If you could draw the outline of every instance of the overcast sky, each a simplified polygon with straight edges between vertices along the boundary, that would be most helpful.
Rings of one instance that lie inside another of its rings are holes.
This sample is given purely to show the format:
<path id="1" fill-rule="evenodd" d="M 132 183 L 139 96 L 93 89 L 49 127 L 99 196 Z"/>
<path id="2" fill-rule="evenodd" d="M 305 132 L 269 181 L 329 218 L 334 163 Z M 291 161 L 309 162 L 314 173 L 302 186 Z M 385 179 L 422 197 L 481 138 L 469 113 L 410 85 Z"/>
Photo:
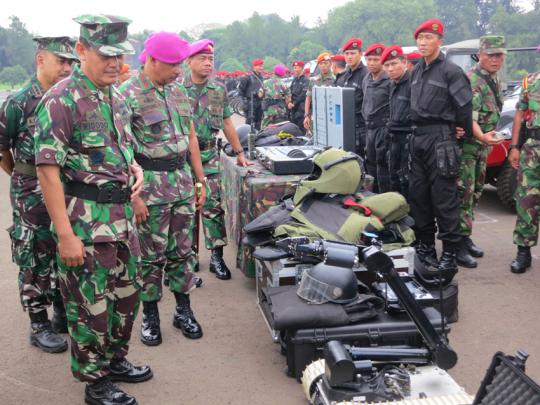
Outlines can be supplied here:
<path id="1" fill-rule="evenodd" d="M 276 13 L 286 20 L 296 15 L 300 17 L 301 22 L 312 27 L 320 16 L 325 20 L 329 9 L 345 4 L 347 0 L 227 0 L 220 1 L 212 0 L 179 1 L 161 0 L 138 1 L 134 0 L 44 0 L 40 1 L 22 0 L 3 0 L 0 9 L 0 26 L 7 27 L 9 23 L 9 16 L 16 15 L 23 21 L 30 32 L 43 36 L 78 35 L 78 25 L 71 19 L 81 14 L 114 14 L 124 16 L 134 20 L 130 27 L 130 32 L 138 32 L 144 29 L 174 31 L 188 30 L 201 23 L 215 23 L 228 24 L 236 20 L 245 20 L 255 12 L 262 14 Z"/>

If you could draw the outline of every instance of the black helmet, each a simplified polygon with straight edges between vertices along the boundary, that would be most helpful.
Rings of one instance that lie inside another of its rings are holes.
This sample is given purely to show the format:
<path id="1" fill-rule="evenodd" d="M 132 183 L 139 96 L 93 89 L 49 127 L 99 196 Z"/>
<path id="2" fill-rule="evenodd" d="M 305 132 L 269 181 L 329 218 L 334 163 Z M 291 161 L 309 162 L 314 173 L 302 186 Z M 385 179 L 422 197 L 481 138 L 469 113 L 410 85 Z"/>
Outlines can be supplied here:
<path id="1" fill-rule="evenodd" d="M 310 303 L 319 304 L 330 302 L 341 304 L 352 302 L 358 297 L 358 283 L 355 275 L 352 269 L 343 267 L 330 266 L 323 263 L 319 263 L 312 268 L 304 271 L 297 291 L 297 295 Z"/>
<path id="2" fill-rule="evenodd" d="M 235 128 L 238 135 L 239 140 L 241 144 L 244 149 L 247 149 L 248 145 L 248 136 L 251 130 L 251 126 L 247 124 L 242 124 Z"/>
<path id="3" fill-rule="evenodd" d="M 453 279 L 457 272 L 457 268 L 443 270 L 442 272 L 437 268 L 425 263 L 415 254 L 414 263 L 414 272 L 415 276 L 419 282 L 423 285 L 428 288 L 432 288 L 438 286 L 441 281 L 443 286 L 447 286 Z"/>

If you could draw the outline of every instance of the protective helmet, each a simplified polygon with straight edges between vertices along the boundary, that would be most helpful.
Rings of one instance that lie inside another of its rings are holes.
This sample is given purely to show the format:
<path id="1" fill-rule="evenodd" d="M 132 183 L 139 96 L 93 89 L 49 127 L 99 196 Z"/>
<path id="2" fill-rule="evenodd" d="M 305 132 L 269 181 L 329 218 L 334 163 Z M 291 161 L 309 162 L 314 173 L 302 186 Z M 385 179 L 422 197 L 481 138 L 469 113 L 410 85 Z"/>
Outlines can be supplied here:
<path id="1" fill-rule="evenodd" d="M 453 279 L 457 272 L 457 268 L 440 271 L 437 267 L 432 266 L 424 262 L 415 254 L 414 265 L 414 272 L 415 276 L 420 283 L 428 288 L 438 287 L 441 282 L 443 286 L 448 285 Z"/>
<path id="2" fill-rule="evenodd" d="M 344 304 L 354 301 L 358 295 L 358 283 L 355 275 L 352 269 L 343 267 L 330 266 L 323 263 L 319 263 L 312 268 L 304 271 L 297 290 L 297 295 L 301 298 L 313 304 L 321 304 L 329 302 Z"/>
<path id="3" fill-rule="evenodd" d="M 362 159 L 354 153 L 335 148 L 331 148 L 317 155 L 313 160 L 313 169 L 310 175 L 305 179 L 300 182 L 294 196 L 294 203 L 299 204 L 307 195 L 312 193 L 335 194 L 347 195 L 351 194 L 355 194 L 363 183 L 364 172 Z"/>
<path id="4" fill-rule="evenodd" d="M 243 124 L 236 127 L 236 131 L 238 135 L 239 140 L 243 148 L 246 149 L 248 148 L 248 136 L 251 130 L 251 126 L 248 124 Z"/>

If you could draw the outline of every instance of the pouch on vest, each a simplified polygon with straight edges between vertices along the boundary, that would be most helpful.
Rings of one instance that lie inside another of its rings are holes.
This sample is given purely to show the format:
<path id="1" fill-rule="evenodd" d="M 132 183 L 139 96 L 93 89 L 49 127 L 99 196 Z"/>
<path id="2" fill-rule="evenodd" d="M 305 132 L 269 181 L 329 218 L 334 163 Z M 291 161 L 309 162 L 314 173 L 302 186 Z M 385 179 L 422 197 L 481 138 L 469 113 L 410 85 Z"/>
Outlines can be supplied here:
<path id="1" fill-rule="evenodd" d="M 458 146 L 455 141 L 451 140 L 445 140 L 447 141 L 442 141 L 436 144 L 436 158 L 437 168 L 441 176 L 447 178 L 454 178 L 458 176 L 458 174 L 460 163 L 460 150 Z"/>
<path id="2" fill-rule="evenodd" d="M 373 215 L 377 216 L 385 224 L 400 220 L 409 214 L 409 207 L 404 196 L 396 192 L 386 192 L 388 193 L 374 194 L 364 198 L 359 201 L 360 204 L 370 209 Z M 360 197 L 362 195 L 357 194 L 356 197 Z"/>

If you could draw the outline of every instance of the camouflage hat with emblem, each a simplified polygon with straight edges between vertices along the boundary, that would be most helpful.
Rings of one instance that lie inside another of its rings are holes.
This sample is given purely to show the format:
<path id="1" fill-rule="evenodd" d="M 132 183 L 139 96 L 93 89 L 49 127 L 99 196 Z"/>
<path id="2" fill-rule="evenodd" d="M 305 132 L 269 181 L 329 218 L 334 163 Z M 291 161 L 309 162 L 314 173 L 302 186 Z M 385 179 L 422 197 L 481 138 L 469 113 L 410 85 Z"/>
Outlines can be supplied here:
<path id="1" fill-rule="evenodd" d="M 131 43 L 127 40 L 128 26 L 131 20 L 120 16 L 104 15 L 81 15 L 73 20 L 81 25 L 80 32 L 80 38 L 87 42 L 93 48 L 99 53 L 106 56 L 116 56 L 135 53 L 134 49 Z"/>
<path id="2" fill-rule="evenodd" d="M 43 50 L 51 52 L 59 57 L 71 60 L 78 60 L 78 58 L 74 52 L 74 41 L 70 38 L 66 36 L 59 37 L 34 37 L 33 39 L 37 44 L 37 51 Z"/>
<path id="3" fill-rule="evenodd" d="M 479 51 L 488 54 L 499 54 L 497 53 L 507 54 L 505 36 L 496 36 L 482 36 L 480 39 L 480 44 Z"/>

